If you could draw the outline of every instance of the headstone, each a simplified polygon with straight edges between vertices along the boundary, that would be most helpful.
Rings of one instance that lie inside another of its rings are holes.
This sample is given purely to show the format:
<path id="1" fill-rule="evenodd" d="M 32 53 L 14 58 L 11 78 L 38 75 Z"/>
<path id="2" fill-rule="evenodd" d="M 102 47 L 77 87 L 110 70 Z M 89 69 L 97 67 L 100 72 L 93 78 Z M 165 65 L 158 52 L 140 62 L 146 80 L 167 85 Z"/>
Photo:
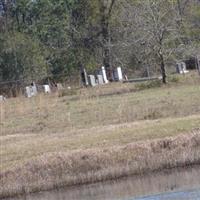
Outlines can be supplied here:
<path id="1" fill-rule="evenodd" d="M 28 86 L 24 89 L 26 89 L 26 95 L 29 99 L 30 98 L 32 97 L 31 88 L 32 87 Z"/>
<path id="2" fill-rule="evenodd" d="M 182 70 L 184 73 L 187 71 L 186 67 L 186 63 L 185 62 L 181 62 Z"/>
<path id="3" fill-rule="evenodd" d="M 32 86 L 28 86 L 24 89 L 26 89 L 26 95 L 29 99 L 30 98 L 37 95 L 37 88 L 35 83 L 34 82 L 30 85 Z"/>
<path id="4" fill-rule="evenodd" d="M 82 68 L 81 71 L 81 75 L 82 83 L 86 86 L 88 86 L 89 85 L 88 76 L 85 68 Z"/>
<path id="5" fill-rule="evenodd" d="M 37 87 L 34 81 L 31 85 L 32 91 L 32 96 L 36 96 L 38 92 L 37 91 Z"/>
<path id="6" fill-rule="evenodd" d="M 182 70 L 181 65 L 181 63 L 177 63 L 176 66 L 176 72 L 180 74 Z"/>
<path id="7" fill-rule="evenodd" d="M 105 84 L 104 83 L 103 76 L 101 75 L 97 75 L 98 84 L 101 85 Z"/>
<path id="8" fill-rule="evenodd" d="M 106 71 L 104 66 L 102 66 L 101 71 L 101 73 L 103 77 L 104 83 L 107 83 L 105 84 L 109 83 L 108 79 L 107 78 Z"/>
<path id="9" fill-rule="evenodd" d="M 188 73 L 189 72 L 186 68 L 186 63 L 184 62 L 179 62 L 181 63 L 177 63 L 176 68 L 177 73 L 182 74 Z"/>
<path id="10" fill-rule="evenodd" d="M 98 84 L 96 84 L 95 76 L 93 75 L 88 75 L 89 83 L 92 87 L 94 87 Z"/>
<path id="11" fill-rule="evenodd" d="M 114 71 L 114 79 L 117 81 L 122 81 L 123 80 L 123 76 L 121 67 L 117 67 Z"/>
<path id="12" fill-rule="evenodd" d="M 65 89 L 64 88 L 62 84 L 61 83 L 57 83 L 56 86 L 58 91 Z"/>
<path id="13" fill-rule="evenodd" d="M 0 95 L 0 102 L 5 101 L 7 99 L 2 95 Z"/>
<path id="14" fill-rule="evenodd" d="M 44 89 L 44 92 L 47 93 L 51 93 L 51 90 L 49 85 L 43 85 Z"/>

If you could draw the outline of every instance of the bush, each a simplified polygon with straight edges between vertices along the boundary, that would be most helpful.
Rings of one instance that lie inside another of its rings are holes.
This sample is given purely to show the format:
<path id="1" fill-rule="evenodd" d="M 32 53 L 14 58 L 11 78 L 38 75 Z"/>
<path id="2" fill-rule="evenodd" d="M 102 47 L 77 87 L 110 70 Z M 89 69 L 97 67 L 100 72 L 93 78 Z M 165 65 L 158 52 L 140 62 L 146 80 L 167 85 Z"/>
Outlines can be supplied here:
<path id="1" fill-rule="evenodd" d="M 75 89 L 63 89 L 65 90 L 60 90 L 59 93 L 59 97 L 69 96 L 76 95 L 77 95 L 77 90 Z"/>
<path id="2" fill-rule="evenodd" d="M 175 76 L 169 76 L 168 81 L 173 83 L 177 83 L 180 82 L 180 78 L 179 77 L 174 75 Z"/>
<path id="3" fill-rule="evenodd" d="M 160 80 L 152 80 L 154 81 L 150 81 L 143 83 L 136 84 L 136 89 L 139 90 L 143 90 L 153 88 L 161 87 L 162 84 Z"/>

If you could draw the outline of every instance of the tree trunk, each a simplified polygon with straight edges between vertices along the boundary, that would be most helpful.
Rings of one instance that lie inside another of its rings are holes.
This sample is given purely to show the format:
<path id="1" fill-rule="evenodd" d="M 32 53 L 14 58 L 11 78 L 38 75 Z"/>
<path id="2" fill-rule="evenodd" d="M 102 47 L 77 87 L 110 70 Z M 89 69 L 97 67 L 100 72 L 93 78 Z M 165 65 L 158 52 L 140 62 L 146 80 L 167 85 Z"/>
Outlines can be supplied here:
<path id="1" fill-rule="evenodd" d="M 102 5 L 102 10 L 101 8 L 102 16 L 101 24 L 102 32 L 102 39 L 103 55 L 103 64 L 105 67 L 108 80 L 112 81 L 113 80 L 112 69 L 110 61 L 111 54 L 110 47 L 110 38 L 109 21 L 109 16 L 107 16 L 108 14 L 106 12 L 106 6 L 104 5 Z"/>
<path id="2" fill-rule="evenodd" d="M 198 55 L 196 58 L 196 64 L 199 75 L 200 75 L 200 57 Z"/>
<path id="3" fill-rule="evenodd" d="M 181 4 L 180 0 L 177 0 L 178 11 L 181 18 L 182 21 L 182 11 Z"/>
<path id="4" fill-rule="evenodd" d="M 160 54 L 161 66 L 162 82 L 165 84 L 166 84 L 166 79 L 167 75 L 166 77 L 166 72 L 164 58 L 162 54 Z"/>

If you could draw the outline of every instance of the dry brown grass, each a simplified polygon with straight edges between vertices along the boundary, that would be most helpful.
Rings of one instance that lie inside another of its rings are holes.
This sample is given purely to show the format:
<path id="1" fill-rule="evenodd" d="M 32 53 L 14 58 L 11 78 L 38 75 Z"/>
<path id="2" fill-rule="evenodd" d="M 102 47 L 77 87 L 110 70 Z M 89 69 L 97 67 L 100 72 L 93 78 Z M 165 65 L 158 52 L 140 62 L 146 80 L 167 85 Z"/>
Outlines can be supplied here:
<path id="1" fill-rule="evenodd" d="M 124 84 L 118 83 L 95 88 L 80 89 L 66 96 L 58 94 L 47 95 L 40 95 L 29 100 L 23 97 L 10 99 L 0 104 L 0 185 L 0 195 L 4 196 L 19 193 L 36 191 L 40 189 L 49 189 L 61 186 L 93 182 L 142 172 L 187 164 L 199 163 L 200 150 L 198 146 L 200 138 L 199 134 L 200 120 L 200 82 L 199 77 L 192 75 L 183 76 L 178 82 L 169 84 L 165 86 L 146 89 L 146 85 Z M 193 130 L 199 130 L 194 133 L 187 135 Z M 185 135 L 177 137 L 180 133 Z M 138 88 L 143 89 L 138 92 Z"/>
<path id="2" fill-rule="evenodd" d="M 176 137 L 170 137 L 162 139 L 153 140 L 149 140 L 142 142 L 137 142 L 122 146 L 116 146 L 108 148 L 85 150 L 81 151 L 79 150 L 68 153 L 64 152 L 51 153 L 37 157 L 23 165 L 0 174 L 0 198 L 21 194 L 56 188 L 59 187 L 90 183 L 112 179 L 130 175 L 137 174 L 158 170 L 165 168 L 171 168 L 200 163 L 200 131 L 198 130 L 188 135 L 180 135 Z"/>
<path id="3" fill-rule="evenodd" d="M 192 83 L 179 84 L 175 86 L 171 85 L 134 92 L 130 92 L 135 86 L 135 84 L 115 84 L 107 85 L 101 88 L 79 89 L 77 94 L 72 96 L 65 96 L 60 98 L 55 94 L 49 96 L 41 95 L 35 98 L 27 99 L 23 97 L 9 100 L 3 104 L 1 104 L 1 135 L 16 134 L 44 133 L 52 133 L 65 132 L 71 129 L 88 128 L 92 127 L 131 122 L 141 120 L 150 120 L 173 117 L 180 117 L 199 114 L 200 112 L 200 85 L 200 80 L 198 76 Z M 114 91 L 115 95 L 108 96 Z"/>
<path id="4" fill-rule="evenodd" d="M 180 118 L 166 119 L 139 121 L 140 122 L 126 123 L 117 125 L 99 126 L 91 128 L 80 129 L 76 129 L 68 131 L 55 133 L 47 133 L 43 132 L 37 133 L 16 134 L 1 136 L 0 139 L 1 147 L 0 156 L 1 158 L 0 171 L 2 171 L 13 168 L 19 164 L 21 164 L 37 156 L 54 152 L 69 152 L 75 150 L 81 150 L 97 148 L 107 148 L 111 146 L 116 146 L 125 145 L 131 142 L 138 141 L 144 141 L 148 139 L 154 139 L 166 137 L 171 136 L 175 136 L 182 133 L 186 134 L 192 130 L 199 127 L 200 119 L 200 115 L 196 115 L 194 116 Z"/>

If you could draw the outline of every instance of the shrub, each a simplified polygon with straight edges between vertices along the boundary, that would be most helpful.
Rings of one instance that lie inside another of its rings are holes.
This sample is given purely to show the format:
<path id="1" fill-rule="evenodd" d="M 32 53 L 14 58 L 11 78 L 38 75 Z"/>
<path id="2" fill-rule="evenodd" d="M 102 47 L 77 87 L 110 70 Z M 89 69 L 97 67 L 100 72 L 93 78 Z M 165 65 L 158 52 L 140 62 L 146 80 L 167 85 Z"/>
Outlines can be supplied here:
<path id="1" fill-rule="evenodd" d="M 161 87 L 162 84 L 160 80 L 152 80 L 154 81 L 150 81 L 143 83 L 136 84 L 136 89 L 138 90 L 142 90 L 154 88 Z"/>
<path id="2" fill-rule="evenodd" d="M 177 83 L 180 82 L 180 78 L 177 76 L 169 76 L 168 81 L 173 83 Z"/>

